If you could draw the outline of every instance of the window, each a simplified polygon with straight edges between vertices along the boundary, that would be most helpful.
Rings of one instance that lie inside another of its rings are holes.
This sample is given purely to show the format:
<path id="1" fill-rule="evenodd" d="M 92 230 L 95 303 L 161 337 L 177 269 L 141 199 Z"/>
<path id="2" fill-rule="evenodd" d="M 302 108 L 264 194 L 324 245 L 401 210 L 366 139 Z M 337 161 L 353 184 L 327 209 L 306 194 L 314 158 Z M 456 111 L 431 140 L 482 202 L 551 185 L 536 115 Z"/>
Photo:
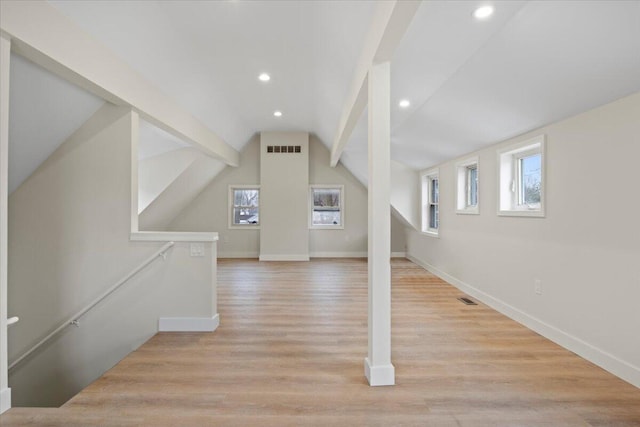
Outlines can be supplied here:
<path id="1" fill-rule="evenodd" d="M 432 170 L 422 175 L 421 179 L 422 195 L 422 231 L 434 235 L 438 235 L 439 223 L 439 185 L 438 170 Z"/>
<path id="2" fill-rule="evenodd" d="M 499 151 L 499 215 L 528 216 L 544 217 L 544 165 L 545 137 L 543 135 Z"/>
<path id="3" fill-rule="evenodd" d="M 257 228 L 259 225 L 259 186 L 250 186 L 238 185 L 229 187 L 229 228 Z"/>
<path id="4" fill-rule="evenodd" d="M 476 157 L 456 163 L 457 179 L 457 183 L 456 212 L 462 214 L 479 214 L 478 195 L 478 159 Z"/>
<path id="5" fill-rule="evenodd" d="M 312 185 L 310 188 L 310 194 L 309 198 L 310 204 L 310 210 L 309 227 L 317 229 L 344 229 L 344 211 L 343 207 L 344 193 L 344 187 L 341 185 Z"/>

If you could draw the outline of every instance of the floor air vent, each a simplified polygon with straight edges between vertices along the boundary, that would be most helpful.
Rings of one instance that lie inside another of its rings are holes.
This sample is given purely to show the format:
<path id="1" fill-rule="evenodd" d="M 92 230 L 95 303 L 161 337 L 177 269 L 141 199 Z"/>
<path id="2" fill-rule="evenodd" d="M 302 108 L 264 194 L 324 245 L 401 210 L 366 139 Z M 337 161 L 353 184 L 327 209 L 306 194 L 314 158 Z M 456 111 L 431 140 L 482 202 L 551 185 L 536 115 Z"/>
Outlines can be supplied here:
<path id="1" fill-rule="evenodd" d="M 471 298 L 463 297 L 456 298 L 457 299 L 467 305 L 477 305 L 477 303 L 470 299 Z"/>

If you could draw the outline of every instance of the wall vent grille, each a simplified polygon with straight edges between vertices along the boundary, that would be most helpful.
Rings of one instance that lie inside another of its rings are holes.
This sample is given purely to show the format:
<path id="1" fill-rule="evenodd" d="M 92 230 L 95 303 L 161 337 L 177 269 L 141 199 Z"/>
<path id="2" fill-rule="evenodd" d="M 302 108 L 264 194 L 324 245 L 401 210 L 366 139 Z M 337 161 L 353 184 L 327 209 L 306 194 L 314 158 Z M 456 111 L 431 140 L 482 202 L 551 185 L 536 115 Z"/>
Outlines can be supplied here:
<path id="1" fill-rule="evenodd" d="M 467 305 L 477 305 L 477 303 L 470 299 L 471 298 L 463 297 L 456 298 L 457 299 Z"/>
<path id="2" fill-rule="evenodd" d="M 267 146 L 267 153 L 276 153 L 280 154 L 291 153 L 301 153 L 301 146 Z"/>

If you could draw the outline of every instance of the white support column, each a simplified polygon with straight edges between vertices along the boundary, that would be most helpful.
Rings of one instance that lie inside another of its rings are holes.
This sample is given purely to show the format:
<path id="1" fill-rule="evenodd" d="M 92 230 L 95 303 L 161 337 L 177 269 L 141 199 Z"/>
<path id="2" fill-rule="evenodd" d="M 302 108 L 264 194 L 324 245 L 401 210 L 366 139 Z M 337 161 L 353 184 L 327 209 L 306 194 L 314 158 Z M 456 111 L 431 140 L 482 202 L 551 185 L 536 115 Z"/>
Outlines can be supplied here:
<path id="1" fill-rule="evenodd" d="M 371 65 L 368 76 L 368 241 L 368 356 L 365 360 L 365 374 L 371 386 L 395 385 L 395 371 L 391 361 L 391 277 L 390 254 L 390 62 Z"/>
<path id="2" fill-rule="evenodd" d="M 11 41 L 0 34 L 0 414 L 11 408 L 11 391 L 8 385 L 8 358 L 7 335 L 7 319 L 8 315 L 7 304 L 7 255 L 8 244 L 7 240 L 8 220 L 8 143 L 9 135 L 8 131 L 9 117 L 9 85 L 10 57 Z"/>

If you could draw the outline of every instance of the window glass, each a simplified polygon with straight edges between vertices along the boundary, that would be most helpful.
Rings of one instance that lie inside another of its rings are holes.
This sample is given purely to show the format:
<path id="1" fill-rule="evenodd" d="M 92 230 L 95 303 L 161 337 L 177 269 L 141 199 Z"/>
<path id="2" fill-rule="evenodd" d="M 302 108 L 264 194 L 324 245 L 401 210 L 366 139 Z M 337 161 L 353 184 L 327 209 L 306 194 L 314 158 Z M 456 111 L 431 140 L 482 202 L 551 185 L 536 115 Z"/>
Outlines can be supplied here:
<path id="1" fill-rule="evenodd" d="M 472 207 L 477 206 L 478 202 L 478 197 L 477 199 L 478 191 L 478 172 L 477 165 L 474 165 L 467 168 L 467 189 L 468 187 L 467 196 L 467 206 Z"/>
<path id="2" fill-rule="evenodd" d="M 311 187 L 312 204 L 311 217 L 311 226 L 327 227 L 331 228 L 333 226 L 338 227 L 342 227 L 342 213 L 342 187 L 339 186 L 335 187 Z"/>
<path id="3" fill-rule="evenodd" d="M 431 178 L 430 181 L 431 190 L 429 206 L 430 211 L 429 214 L 429 228 L 436 230 L 438 229 L 439 223 L 439 182 L 438 178 Z"/>
<path id="4" fill-rule="evenodd" d="M 520 195 L 519 200 L 519 204 L 524 205 L 532 205 L 539 204 L 541 199 L 541 154 L 538 153 L 530 156 L 523 157 L 519 159 L 519 166 L 520 172 L 519 177 L 520 181 L 519 190 Z"/>
<path id="5" fill-rule="evenodd" d="M 259 225 L 259 189 L 233 189 L 233 193 L 232 224 L 235 225 Z"/>

